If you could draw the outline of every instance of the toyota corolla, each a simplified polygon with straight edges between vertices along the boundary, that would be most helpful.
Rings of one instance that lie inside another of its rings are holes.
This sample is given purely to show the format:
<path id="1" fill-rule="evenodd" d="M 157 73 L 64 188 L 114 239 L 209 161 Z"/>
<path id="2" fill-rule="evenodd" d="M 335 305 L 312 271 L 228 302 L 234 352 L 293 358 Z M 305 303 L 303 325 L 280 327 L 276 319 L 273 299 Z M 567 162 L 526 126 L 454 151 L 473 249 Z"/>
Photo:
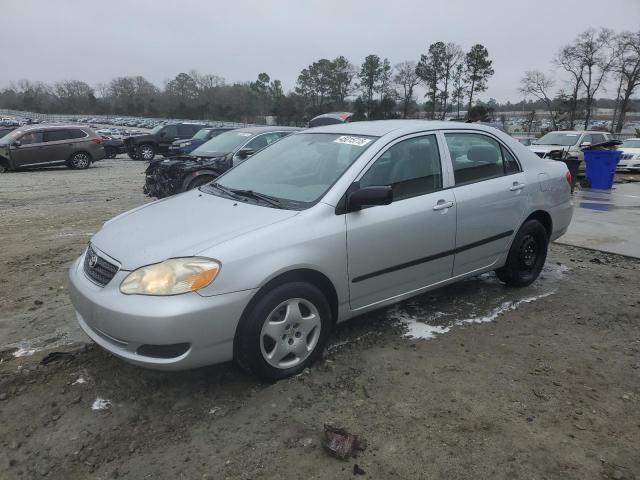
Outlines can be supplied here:
<path id="1" fill-rule="evenodd" d="M 233 360 L 262 378 L 279 379 L 298 373 L 319 358 L 335 323 L 493 269 L 506 285 L 524 287 L 536 280 L 545 262 L 548 244 L 566 231 L 571 219 L 570 178 L 564 163 L 541 158 L 505 134 L 491 127 L 471 124 L 396 120 L 331 125 L 296 133 L 270 146 L 210 183 L 194 190 L 136 208 L 106 222 L 70 269 L 70 292 L 80 326 L 97 344 L 125 360 L 141 366 L 168 370 L 190 368 Z"/>

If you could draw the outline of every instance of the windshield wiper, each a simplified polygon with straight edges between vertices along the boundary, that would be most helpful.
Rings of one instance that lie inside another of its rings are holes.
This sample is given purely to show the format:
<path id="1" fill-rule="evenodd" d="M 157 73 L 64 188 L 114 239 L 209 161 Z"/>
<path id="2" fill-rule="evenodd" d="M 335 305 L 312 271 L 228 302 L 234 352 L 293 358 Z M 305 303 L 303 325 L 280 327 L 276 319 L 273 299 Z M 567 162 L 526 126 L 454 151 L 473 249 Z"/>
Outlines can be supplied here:
<path id="1" fill-rule="evenodd" d="M 218 190 L 235 199 L 239 199 L 240 198 L 233 190 L 223 186 L 217 183 L 211 183 L 205 186 L 210 187 L 212 187 Z"/>
<path id="2" fill-rule="evenodd" d="M 284 208 L 281 201 L 271 196 L 249 190 L 235 189 L 223 187 L 235 194 L 263 201 L 269 204 L 278 208 Z"/>

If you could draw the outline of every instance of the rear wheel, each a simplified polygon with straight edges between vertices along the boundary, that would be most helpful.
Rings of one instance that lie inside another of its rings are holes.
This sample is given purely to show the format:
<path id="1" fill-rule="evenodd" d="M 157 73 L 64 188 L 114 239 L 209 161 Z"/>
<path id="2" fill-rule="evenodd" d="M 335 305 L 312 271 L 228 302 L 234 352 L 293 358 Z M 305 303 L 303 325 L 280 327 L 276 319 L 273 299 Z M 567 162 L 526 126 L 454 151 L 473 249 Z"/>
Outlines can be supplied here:
<path id="1" fill-rule="evenodd" d="M 239 364 L 261 378 L 272 380 L 278 380 L 297 374 L 315 362 L 320 356 L 329 336 L 332 324 L 330 307 L 323 293 L 316 286 L 303 282 L 292 282 L 275 287 L 259 299 L 243 318 L 237 329 L 235 355 Z"/>
<path id="2" fill-rule="evenodd" d="M 77 169 L 86 169 L 90 167 L 91 161 L 91 157 L 85 152 L 76 152 L 70 157 L 69 164 L 70 168 Z"/>
<path id="3" fill-rule="evenodd" d="M 0 159 L 0 174 L 8 171 L 8 161 L 7 163 L 4 159 Z"/>
<path id="4" fill-rule="evenodd" d="M 137 152 L 139 157 L 143 160 L 146 161 L 152 161 L 155 156 L 155 150 L 152 144 L 144 144 L 139 147 Z"/>
<path id="5" fill-rule="evenodd" d="M 116 149 L 112 147 L 105 147 L 105 158 L 110 159 L 112 159 L 116 157 L 117 153 Z"/>
<path id="6" fill-rule="evenodd" d="M 500 280 L 509 286 L 516 287 L 521 287 L 528 286 L 536 280 L 540 273 L 546 260 L 548 245 L 548 239 L 547 232 L 543 225 L 536 220 L 529 220 L 522 225 L 516 236 L 509 252 L 505 266 L 496 270 L 496 274 Z"/>

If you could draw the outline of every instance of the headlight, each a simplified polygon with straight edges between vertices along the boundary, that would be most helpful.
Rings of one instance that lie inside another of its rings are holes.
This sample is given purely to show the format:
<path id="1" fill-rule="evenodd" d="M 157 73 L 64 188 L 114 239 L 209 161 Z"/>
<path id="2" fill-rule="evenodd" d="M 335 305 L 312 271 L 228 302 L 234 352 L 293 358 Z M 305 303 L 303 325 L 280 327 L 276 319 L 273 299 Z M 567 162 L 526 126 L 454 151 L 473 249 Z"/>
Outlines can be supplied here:
<path id="1" fill-rule="evenodd" d="M 120 285 L 120 291 L 125 294 L 156 295 L 156 296 L 181 294 L 200 289 L 206 287 L 215 279 L 221 268 L 220 263 L 211 259 L 199 257 L 169 259 L 160 263 L 140 268 L 129 274 Z"/>
<path id="2" fill-rule="evenodd" d="M 190 142 L 182 142 L 184 143 L 180 143 L 179 146 L 182 147 L 186 147 L 190 145 Z"/>

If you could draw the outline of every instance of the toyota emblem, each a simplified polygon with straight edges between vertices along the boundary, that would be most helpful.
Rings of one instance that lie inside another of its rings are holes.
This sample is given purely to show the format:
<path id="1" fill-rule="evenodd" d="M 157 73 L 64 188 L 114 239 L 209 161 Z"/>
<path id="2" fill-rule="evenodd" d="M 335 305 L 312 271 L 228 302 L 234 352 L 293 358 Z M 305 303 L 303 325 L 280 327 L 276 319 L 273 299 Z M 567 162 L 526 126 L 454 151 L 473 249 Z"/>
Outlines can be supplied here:
<path id="1" fill-rule="evenodd" d="M 92 254 L 89 259 L 89 266 L 93 269 L 96 265 L 98 261 L 98 259 L 97 255 L 93 254 Z"/>

